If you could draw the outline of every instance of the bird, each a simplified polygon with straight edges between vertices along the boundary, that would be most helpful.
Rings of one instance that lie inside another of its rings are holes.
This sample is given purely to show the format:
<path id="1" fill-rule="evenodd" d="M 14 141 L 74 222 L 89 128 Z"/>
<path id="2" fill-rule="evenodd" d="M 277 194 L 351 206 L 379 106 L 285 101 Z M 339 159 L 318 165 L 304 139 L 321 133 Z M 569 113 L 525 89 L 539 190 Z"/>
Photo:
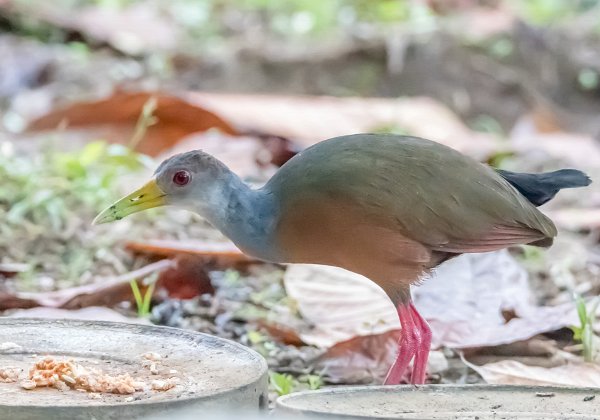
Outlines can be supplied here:
<path id="1" fill-rule="evenodd" d="M 537 208 L 554 197 L 560 189 L 587 186 L 592 182 L 587 175 L 575 168 L 537 174 L 497 170 L 440 143 L 412 136 L 364 133 L 337 137 L 322 141 L 300 152 L 280 167 L 262 187 L 252 188 L 214 156 L 200 150 L 190 151 L 170 157 L 160 164 L 149 182 L 104 210 L 94 220 L 95 224 L 112 222 L 139 211 L 164 205 L 174 205 L 197 213 L 233 241 L 242 252 L 258 259 L 276 263 L 308 263 L 340 267 L 365 276 L 382 288 L 396 307 L 401 327 L 397 355 L 385 378 L 384 384 L 399 384 L 409 377 L 412 384 L 425 384 L 432 333 L 426 321 L 416 309 L 411 297 L 411 286 L 419 284 L 440 264 L 461 254 L 487 252 L 522 244 L 549 248 L 558 232 L 554 223 Z"/>

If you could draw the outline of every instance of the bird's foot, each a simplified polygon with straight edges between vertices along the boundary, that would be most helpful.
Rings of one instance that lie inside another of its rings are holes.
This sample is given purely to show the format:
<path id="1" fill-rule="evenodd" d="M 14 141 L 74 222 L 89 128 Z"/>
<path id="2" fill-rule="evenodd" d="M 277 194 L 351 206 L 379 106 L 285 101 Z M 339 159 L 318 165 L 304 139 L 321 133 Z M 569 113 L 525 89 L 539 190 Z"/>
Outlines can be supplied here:
<path id="1" fill-rule="evenodd" d="M 400 383 L 407 371 L 411 361 L 414 357 L 411 379 L 411 384 L 424 384 L 426 377 L 426 371 L 427 363 L 431 341 L 431 331 L 426 321 L 420 316 L 412 303 L 407 304 L 402 304 L 398 306 L 398 313 L 402 329 L 399 344 L 399 353 L 394 363 L 390 369 L 384 382 L 385 385 L 394 385 Z"/>

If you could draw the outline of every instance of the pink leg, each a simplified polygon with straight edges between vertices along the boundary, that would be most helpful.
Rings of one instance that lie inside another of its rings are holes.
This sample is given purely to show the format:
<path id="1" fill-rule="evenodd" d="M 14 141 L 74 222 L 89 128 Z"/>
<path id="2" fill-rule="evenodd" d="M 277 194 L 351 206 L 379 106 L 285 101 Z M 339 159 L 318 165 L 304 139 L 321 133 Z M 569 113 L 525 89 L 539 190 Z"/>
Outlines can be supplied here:
<path id="1" fill-rule="evenodd" d="M 411 379 L 412 384 L 425 384 L 427 363 L 431 344 L 432 335 L 430 327 L 417 311 L 413 304 L 411 302 L 410 307 L 412 314 L 412 318 L 415 325 L 420 331 L 421 340 L 415 354 L 415 359 L 413 363 L 413 369 Z"/>
<path id="2" fill-rule="evenodd" d="M 403 378 L 413 357 L 415 358 L 411 380 L 412 384 L 423 384 L 425 380 L 427 362 L 431 338 L 431 332 L 426 322 L 417 312 L 412 303 L 407 304 L 400 304 L 397 309 L 402 329 L 399 344 L 399 352 L 395 362 L 390 369 L 383 384 L 390 385 L 399 384 Z"/>
<path id="3" fill-rule="evenodd" d="M 416 352 L 420 337 L 418 337 L 418 331 L 413 322 L 409 305 L 400 304 L 397 309 L 401 325 L 401 333 L 397 358 L 388 373 L 384 382 L 385 385 L 395 385 L 400 383 L 404 376 L 408 368 L 410 362 Z"/>

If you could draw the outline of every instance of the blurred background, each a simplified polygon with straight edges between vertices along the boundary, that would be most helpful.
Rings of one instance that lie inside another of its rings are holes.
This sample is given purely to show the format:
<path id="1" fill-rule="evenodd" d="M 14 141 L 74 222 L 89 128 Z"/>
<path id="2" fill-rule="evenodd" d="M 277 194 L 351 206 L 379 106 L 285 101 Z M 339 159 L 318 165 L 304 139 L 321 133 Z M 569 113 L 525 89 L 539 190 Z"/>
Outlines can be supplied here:
<path id="1" fill-rule="evenodd" d="M 70 317 L 148 323 L 192 329 L 233 339 L 260 351 L 270 364 L 272 396 L 338 384 L 380 383 L 394 357 L 398 324 L 394 310 L 383 293 L 359 276 L 328 268 L 275 266 L 248 259 L 196 215 L 174 209 L 158 209 L 106 226 L 90 226 L 92 218 L 113 200 L 145 181 L 163 158 L 182 151 L 201 148 L 219 157 L 249 182 L 259 186 L 287 160 L 307 146 L 333 136 L 361 132 L 388 132 L 425 137 L 448 145 L 496 167 L 527 173 L 574 167 L 597 179 L 600 172 L 600 2 L 596 0 L 228 0 L 0 0 L 0 309 L 5 316 Z M 436 383 L 522 383 L 600 386 L 600 375 L 595 297 L 600 291 L 599 264 L 600 193 L 596 183 L 585 189 L 565 191 L 543 208 L 561 230 L 554 247 L 547 251 L 527 247 L 451 260 L 415 292 L 416 305 L 435 331 L 429 381 Z"/>

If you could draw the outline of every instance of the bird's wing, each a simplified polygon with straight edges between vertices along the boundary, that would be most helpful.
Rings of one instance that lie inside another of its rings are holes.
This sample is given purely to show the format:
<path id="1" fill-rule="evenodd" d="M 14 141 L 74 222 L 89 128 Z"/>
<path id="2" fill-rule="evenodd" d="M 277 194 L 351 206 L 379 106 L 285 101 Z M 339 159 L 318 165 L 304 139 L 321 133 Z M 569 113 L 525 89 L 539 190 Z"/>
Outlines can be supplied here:
<path id="1" fill-rule="evenodd" d="M 394 230 L 435 250 L 450 252 L 482 252 L 503 248 L 510 245 L 528 243 L 554 237 L 557 233 L 554 224 L 504 179 L 490 168 L 443 145 L 426 140 L 411 137 L 387 135 L 354 135 L 332 139 L 318 144 L 304 151 L 286 164 L 267 186 L 282 196 L 283 202 L 293 203 L 310 191 L 312 197 L 317 190 L 324 197 L 350 200 L 363 210 L 364 222 Z"/>

